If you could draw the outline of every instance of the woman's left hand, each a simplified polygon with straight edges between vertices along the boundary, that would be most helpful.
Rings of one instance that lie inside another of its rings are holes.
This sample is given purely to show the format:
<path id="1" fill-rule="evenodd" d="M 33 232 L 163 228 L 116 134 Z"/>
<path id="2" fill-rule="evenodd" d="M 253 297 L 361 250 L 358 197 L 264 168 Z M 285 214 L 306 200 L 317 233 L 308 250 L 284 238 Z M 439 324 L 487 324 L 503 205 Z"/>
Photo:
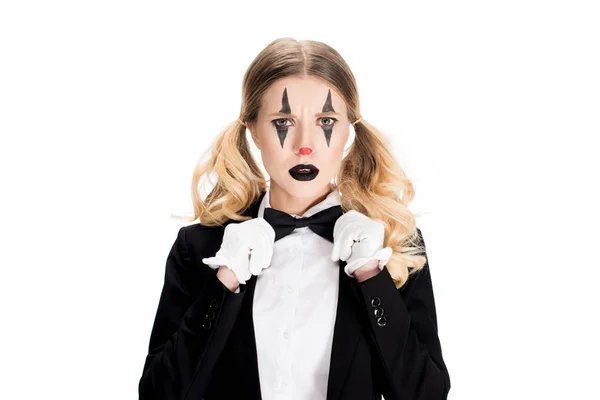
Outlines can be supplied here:
<path id="1" fill-rule="evenodd" d="M 392 247 L 383 247 L 385 226 L 382 222 L 374 220 L 355 210 L 350 210 L 339 217 L 335 224 L 333 233 L 334 239 L 334 244 L 331 255 L 332 261 L 342 260 L 347 262 L 344 270 L 348 276 L 357 277 L 368 273 L 363 267 L 367 269 L 377 268 L 381 271 L 393 253 Z M 378 263 L 372 263 L 373 260 L 378 260 Z"/>

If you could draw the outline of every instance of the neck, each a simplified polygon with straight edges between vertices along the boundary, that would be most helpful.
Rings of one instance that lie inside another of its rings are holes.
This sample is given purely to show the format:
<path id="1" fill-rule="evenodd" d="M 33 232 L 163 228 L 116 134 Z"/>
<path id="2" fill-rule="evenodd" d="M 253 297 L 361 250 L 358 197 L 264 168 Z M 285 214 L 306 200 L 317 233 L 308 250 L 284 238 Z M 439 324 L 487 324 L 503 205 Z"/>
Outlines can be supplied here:
<path id="1" fill-rule="evenodd" d="M 275 182 L 271 181 L 271 185 L 269 191 L 269 203 L 272 208 L 285 212 L 291 215 L 303 215 L 308 209 L 324 200 L 332 190 L 329 184 L 323 190 L 319 191 L 317 195 L 309 197 L 297 197 L 290 194 L 280 187 Z"/>

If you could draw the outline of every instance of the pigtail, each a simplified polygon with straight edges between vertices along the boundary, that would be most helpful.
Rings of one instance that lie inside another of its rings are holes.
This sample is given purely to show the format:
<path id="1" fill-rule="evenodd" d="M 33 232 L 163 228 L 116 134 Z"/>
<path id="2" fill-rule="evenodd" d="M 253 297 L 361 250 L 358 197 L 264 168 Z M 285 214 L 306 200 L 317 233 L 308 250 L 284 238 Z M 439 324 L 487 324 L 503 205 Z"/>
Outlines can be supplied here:
<path id="1" fill-rule="evenodd" d="M 406 175 L 390 151 L 391 146 L 380 132 L 361 118 L 353 124 L 356 134 L 352 147 L 342 163 L 338 177 L 337 186 L 341 194 L 341 203 L 344 210 L 354 209 L 372 218 L 383 222 L 385 226 L 385 235 L 384 246 L 390 246 L 394 251 L 386 266 L 397 288 L 402 287 L 410 275 L 423 268 L 425 263 L 424 250 L 419 244 L 419 238 L 416 225 L 416 217 L 407 207 L 414 197 L 415 193 L 412 182 Z"/>
<path id="2" fill-rule="evenodd" d="M 191 187 L 194 210 L 194 220 L 198 219 L 205 226 L 222 226 L 226 220 L 245 221 L 250 217 L 241 216 L 240 212 L 244 210 L 258 198 L 267 188 L 264 176 L 251 153 L 248 140 L 246 136 L 246 126 L 237 120 L 232 123 L 215 139 L 210 147 L 194 168 Z M 203 201 L 201 191 L 207 182 L 213 188 Z M 207 161 L 203 160 L 207 155 L 211 156 Z"/>

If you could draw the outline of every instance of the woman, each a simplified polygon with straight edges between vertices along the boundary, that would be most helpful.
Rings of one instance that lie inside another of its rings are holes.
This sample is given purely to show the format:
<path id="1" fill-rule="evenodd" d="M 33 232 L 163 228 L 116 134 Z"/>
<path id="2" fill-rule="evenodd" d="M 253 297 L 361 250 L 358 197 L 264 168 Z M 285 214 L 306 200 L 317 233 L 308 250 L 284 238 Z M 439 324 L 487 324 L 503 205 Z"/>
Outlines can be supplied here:
<path id="1" fill-rule="evenodd" d="M 196 223 L 180 229 L 167 259 L 165 279 L 150 339 L 149 350 L 139 384 L 140 399 L 353 399 L 446 400 L 451 384 L 438 337 L 434 298 L 423 238 L 407 206 L 415 195 L 412 185 L 388 149 L 382 135 L 360 117 L 356 80 L 341 55 L 324 43 L 286 38 L 273 41 L 256 57 L 244 76 L 241 116 L 218 137 L 212 147 L 210 158 L 195 168 L 192 189 Z M 269 185 L 251 154 L 245 130 L 249 130 L 270 178 Z M 199 194 L 200 180 L 214 173 L 218 181 L 204 201 Z M 347 155 L 343 157 L 351 123 L 356 136 Z"/>

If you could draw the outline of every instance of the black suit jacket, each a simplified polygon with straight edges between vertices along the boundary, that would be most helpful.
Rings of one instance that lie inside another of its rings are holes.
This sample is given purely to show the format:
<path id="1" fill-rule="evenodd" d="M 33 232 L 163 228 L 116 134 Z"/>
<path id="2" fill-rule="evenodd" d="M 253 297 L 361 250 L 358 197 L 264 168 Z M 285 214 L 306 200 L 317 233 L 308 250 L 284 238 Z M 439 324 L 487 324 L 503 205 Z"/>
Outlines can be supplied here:
<path id="1" fill-rule="evenodd" d="M 197 223 L 181 228 L 167 258 L 164 284 L 150 337 L 149 347 L 139 384 L 139 400 L 261 399 L 255 338 L 252 317 L 252 306 L 256 275 L 240 287 L 240 293 L 231 292 L 216 278 L 216 271 L 203 264 L 201 258 L 213 256 L 220 248 L 225 227 L 208 227 Z M 450 378 L 444 361 L 438 336 L 436 314 L 431 277 L 428 264 L 401 288 L 397 290 L 386 267 L 378 275 L 360 283 L 354 278 L 348 277 L 343 270 L 345 262 L 340 261 L 339 292 L 326 400 L 357 399 L 381 399 L 381 393 L 386 400 L 446 400 L 450 387 Z M 256 217 L 264 193 L 243 214 Z"/>

